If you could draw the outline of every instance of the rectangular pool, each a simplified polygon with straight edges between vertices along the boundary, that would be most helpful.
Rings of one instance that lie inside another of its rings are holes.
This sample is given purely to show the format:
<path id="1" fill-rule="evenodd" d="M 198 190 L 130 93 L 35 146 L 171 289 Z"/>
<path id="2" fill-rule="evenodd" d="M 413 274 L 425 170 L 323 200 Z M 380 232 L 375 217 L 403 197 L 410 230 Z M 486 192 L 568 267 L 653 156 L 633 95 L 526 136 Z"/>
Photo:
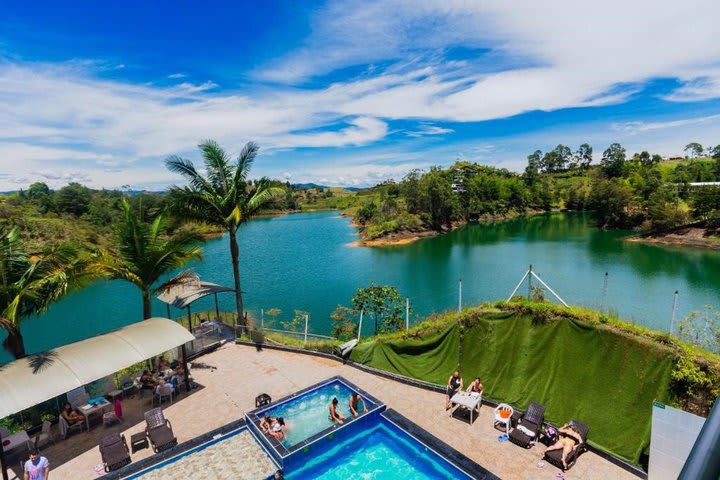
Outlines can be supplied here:
<path id="1" fill-rule="evenodd" d="M 366 425 L 339 432 L 335 438 L 324 439 L 313 446 L 312 451 L 305 455 L 294 456 L 292 464 L 286 467 L 286 480 L 391 480 L 395 479 L 410 480 L 443 480 L 470 479 L 475 478 L 460 470 L 423 444 L 387 420 L 378 415 L 368 421 Z"/>
<path id="2" fill-rule="evenodd" d="M 286 424 L 285 439 L 282 443 L 285 447 L 289 448 L 337 424 L 329 420 L 329 405 L 333 398 L 338 398 L 338 412 L 347 419 L 351 417 L 348 401 L 353 390 L 345 384 L 339 381 L 334 381 L 308 393 L 262 412 L 262 415 L 268 415 L 274 418 L 282 417 Z M 374 404 L 367 399 L 363 399 L 367 408 L 371 409 Z"/>
<path id="3" fill-rule="evenodd" d="M 258 438 L 262 441 L 278 463 L 283 464 L 287 457 L 326 436 L 341 430 L 373 413 L 377 413 L 385 410 L 385 405 L 373 396 L 341 377 L 334 377 L 324 382 L 314 385 L 282 399 L 271 405 L 257 409 L 246 414 L 246 420 L 249 427 Z M 259 426 L 260 420 L 267 415 L 273 418 L 283 417 L 286 425 L 285 438 L 281 443 L 269 435 L 262 432 Z M 352 392 L 357 392 L 363 398 L 366 408 L 357 419 L 350 415 L 348 402 Z M 333 398 L 338 398 L 338 412 L 346 418 L 342 425 L 329 421 L 329 405 Z"/>

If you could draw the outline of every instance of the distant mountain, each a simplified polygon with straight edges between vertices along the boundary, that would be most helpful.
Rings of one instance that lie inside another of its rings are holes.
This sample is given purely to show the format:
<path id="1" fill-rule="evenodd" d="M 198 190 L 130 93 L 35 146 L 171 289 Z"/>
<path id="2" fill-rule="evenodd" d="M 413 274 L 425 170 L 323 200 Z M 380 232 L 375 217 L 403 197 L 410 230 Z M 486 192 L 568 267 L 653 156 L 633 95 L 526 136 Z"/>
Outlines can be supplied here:
<path id="1" fill-rule="evenodd" d="M 298 184 L 292 184 L 292 187 L 296 189 L 301 189 L 320 188 L 329 188 L 328 186 L 316 184 L 314 183 L 302 183 Z"/>

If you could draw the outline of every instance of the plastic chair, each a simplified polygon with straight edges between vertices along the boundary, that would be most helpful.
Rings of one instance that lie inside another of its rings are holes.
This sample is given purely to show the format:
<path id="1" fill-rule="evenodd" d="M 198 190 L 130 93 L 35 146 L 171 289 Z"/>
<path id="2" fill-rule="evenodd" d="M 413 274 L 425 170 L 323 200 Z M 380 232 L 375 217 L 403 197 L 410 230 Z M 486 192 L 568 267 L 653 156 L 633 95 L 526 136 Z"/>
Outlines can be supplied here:
<path id="1" fill-rule="evenodd" d="M 35 438 L 34 442 L 36 447 L 42 447 L 47 445 L 51 440 L 54 445 L 55 442 L 50 432 L 51 426 L 51 421 L 44 421 L 42 425 L 41 431 Z"/>
<path id="2" fill-rule="evenodd" d="M 514 411 L 512 407 L 504 403 L 497 406 L 494 411 L 495 420 L 493 426 L 496 427 L 498 423 L 505 425 L 506 435 L 509 435 L 509 432 Z"/>

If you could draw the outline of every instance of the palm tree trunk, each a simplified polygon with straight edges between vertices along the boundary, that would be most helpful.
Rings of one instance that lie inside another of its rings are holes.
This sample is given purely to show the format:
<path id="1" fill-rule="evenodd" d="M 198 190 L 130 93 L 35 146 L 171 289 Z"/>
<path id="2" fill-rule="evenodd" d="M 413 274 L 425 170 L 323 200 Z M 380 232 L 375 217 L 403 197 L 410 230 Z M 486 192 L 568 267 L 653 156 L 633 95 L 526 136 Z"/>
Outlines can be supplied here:
<path id="1" fill-rule="evenodd" d="M 27 356 L 23 338 L 19 328 L 13 325 L 13 328 L 7 329 L 8 334 L 7 338 L 3 342 L 3 346 L 16 360 Z"/>
<path id="2" fill-rule="evenodd" d="M 143 307 L 143 319 L 148 319 L 152 317 L 152 303 L 150 293 L 148 289 L 144 288 L 142 289 Z"/>
<path id="3" fill-rule="evenodd" d="M 243 304 L 239 271 L 239 248 L 237 240 L 236 231 L 232 227 L 229 231 L 230 243 L 230 247 L 232 263 L 235 287 L 236 305 L 238 317 L 238 324 L 242 326 L 246 326 L 245 324 Z"/>

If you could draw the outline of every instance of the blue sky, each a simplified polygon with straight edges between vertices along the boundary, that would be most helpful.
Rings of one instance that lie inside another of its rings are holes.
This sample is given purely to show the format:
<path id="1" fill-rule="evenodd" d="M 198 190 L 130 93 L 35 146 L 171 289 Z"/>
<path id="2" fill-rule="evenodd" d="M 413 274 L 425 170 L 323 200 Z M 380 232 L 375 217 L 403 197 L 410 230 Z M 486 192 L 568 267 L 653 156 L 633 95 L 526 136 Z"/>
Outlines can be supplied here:
<path id="1" fill-rule="evenodd" d="M 708 0 L 647 2 L 643 1 L 404 1 L 353 1 L 192 2 L 159 0 L 115 2 L 13 2 L 3 7 L 0 28 L 0 190 L 15 190 L 41 180 L 56 188 L 75 180 L 93 187 L 162 188 L 182 180 L 164 168 L 162 159 L 174 153 L 199 161 L 196 145 L 205 138 L 217 139 L 233 155 L 250 139 L 262 145 L 253 173 L 300 182 L 312 181 L 332 185 L 369 185 L 388 178 L 400 179 L 409 169 L 450 164 L 459 158 L 521 171 L 530 152 L 563 143 L 575 148 L 586 141 L 594 147 L 596 162 L 609 143 L 621 142 L 630 153 L 644 149 L 666 155 L 679 154 L 691 140 L 707 146 L 720 143 L 720 43 L 714 38 L 720 3 Z"/>

